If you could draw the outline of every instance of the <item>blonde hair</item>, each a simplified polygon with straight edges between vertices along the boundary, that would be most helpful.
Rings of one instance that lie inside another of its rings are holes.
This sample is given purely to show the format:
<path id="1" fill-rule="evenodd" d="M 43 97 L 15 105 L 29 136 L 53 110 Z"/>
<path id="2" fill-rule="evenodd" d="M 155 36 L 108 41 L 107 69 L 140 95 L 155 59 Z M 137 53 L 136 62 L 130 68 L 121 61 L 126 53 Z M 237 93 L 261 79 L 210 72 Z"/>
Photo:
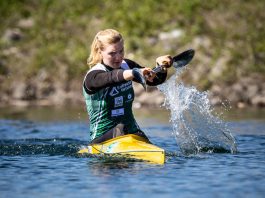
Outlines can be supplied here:
<path id="1" fill-rule="evenodd" d="M 123 41 L 122 35 L 117 31 L 113 29 L 104 29 L 106 30 L 99 31 L 96 35 L 91 45 L 91 49 L 90 54 L 87 60 L 87 64 L 91 67 L 92 67 L 96 64 L 102 62 L 102 58 L 100 52 L 100 50 L 104 50 L 104 47 L 109 44 L 113 44 Z"/>

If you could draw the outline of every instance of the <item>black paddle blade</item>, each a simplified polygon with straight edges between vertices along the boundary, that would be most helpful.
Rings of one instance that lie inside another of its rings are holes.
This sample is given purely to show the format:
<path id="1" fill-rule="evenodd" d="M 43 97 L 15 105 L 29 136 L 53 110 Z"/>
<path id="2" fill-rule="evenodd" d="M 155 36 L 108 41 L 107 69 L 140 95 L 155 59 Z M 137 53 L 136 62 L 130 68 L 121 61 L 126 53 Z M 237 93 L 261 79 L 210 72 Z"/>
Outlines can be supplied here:
<path id="1" fill-rule="evenodd" d="M 133 77 L 134 75 L 134 80 L 142 85 L 145 91 L 146 91 L 146 83 L 145 79 L 138 68 L 134 68 L 132 71 Z"/>
<path id="2" fill-rule="evenodd" d="M 173 58 L 173 64 L 172 64 L 174 68 L 178 68 L 182 67 L 186 65 L 191 61 L 194 56 L 195 52 L 193 49 L 188 49 L 190 50 L 187 50 L 179 54 L 174 57 Z"/>

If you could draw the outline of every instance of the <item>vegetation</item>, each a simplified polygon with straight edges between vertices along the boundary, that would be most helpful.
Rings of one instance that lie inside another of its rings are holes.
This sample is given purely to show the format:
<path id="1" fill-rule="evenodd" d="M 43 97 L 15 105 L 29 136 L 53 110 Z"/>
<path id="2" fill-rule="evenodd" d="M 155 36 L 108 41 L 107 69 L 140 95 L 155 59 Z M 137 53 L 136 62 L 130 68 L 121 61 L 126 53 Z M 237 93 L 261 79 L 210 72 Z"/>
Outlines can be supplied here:
<path id="1" fill-rule="evenodd" d="M 175 54 L 187 47 L 194 47 L 194 38 L 208 38 L 211 42 L 210 48 L 204 48 L 200 47 L 196 48 L 209 57 L 213 63 L 223 55 L 226 50 L 230 56 L 225 68 L 216 80 L 231 81 L 254 72 L 256 73 L 265 74 L 265 31 L 264 27 L 265 15 L 264 9 L 265 1 L 255 0 L 220 1 L 214 0 L 205 1 L 195 0 L 147 0 L 143 1 L 119 0 L 115 1 L 107 0 L 63 0 L 59 1 L 49 0 L 8 0 L 0 2 L 0 33 L 0 76 L 10 76 L 6 80 L 14 78 L 24 80 L 37 75 L 44 70 L 56 78 L 64 76 L 68 80 L 79 78 L 87 71 L 86 61 L 89 51 L 89 46 L 96 32 L 102 29 L 111 28 L 119 30 L 125 36 L 127 57 L 136 59 L 139 63 L 152 66 L 156 56 L 163 54 Z M 175 30 L 181 30 L 183 36 L 174 38 L 161 39 L 161 33 L 169 33 Z M 204 79 L 200 81 L 204 87 L 210 86 Z M 211 63 L 205 66 L 211 68 Z"/>

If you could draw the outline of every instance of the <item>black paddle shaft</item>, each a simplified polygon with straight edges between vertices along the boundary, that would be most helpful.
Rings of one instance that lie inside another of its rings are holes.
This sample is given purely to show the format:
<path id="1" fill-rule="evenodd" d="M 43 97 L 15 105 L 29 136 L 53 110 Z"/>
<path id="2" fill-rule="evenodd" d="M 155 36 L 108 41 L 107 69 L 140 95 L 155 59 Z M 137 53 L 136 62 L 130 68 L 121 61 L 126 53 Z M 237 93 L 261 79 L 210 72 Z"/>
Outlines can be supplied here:
<path id="1" fill-rule="evenodd" d="M 188 64 L 192 59 L 195 53 L 196 52 L 192 49 L 189 49 L 173 57 L 172 64 L 174 68 L 179 68 L 184 66 Z M 138 68 L 134 68 L 132 72 L 133 72 L 133 74 L 135 81 L 141 84 L 144 88 L 146 91 L 146 83 L 145 79 Z M 163 71 L 166 67 L 167 69 L 168 65 L 159 65 L 153 69 L 151 70 L 156 73 Z M 147 74 L 144 76 L 148 77 L 148 74 Z"/>

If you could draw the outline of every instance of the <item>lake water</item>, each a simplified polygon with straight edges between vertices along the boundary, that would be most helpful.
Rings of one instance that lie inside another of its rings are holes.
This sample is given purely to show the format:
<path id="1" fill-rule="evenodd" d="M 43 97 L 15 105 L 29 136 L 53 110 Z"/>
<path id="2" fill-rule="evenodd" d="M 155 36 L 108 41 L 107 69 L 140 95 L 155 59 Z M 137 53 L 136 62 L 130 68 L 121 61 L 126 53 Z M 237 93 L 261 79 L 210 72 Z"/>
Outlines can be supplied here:
<path id="1" fill-rule="evenodd" d="M 89 157 L 81 157 L 75 154 L 80 147 L 88 143 L 88 123 L 84 109 L 70 109 L 32 108 L 26 109 L 2 108 L 0 115 L 0 197 L 23 197 L 27 198 L 36 197 L 114 197 L 195 197 L 264 197 L 265 193 L 265 114 L 264 110 L 236 111 L 224 112 L 224 121 L 235 139 L 237 147 L 237 152 L 199 152 L 187 155 L 182 152 L 175 138 L 174 127 L 170 121 L 170 113 L 165 110 L 144 110 L 134 112 L 139 124 L 149 137 L 153 143 L 166 150 L 166 161 L 165 165 L 159 165 L 122 159 L 117 159 Z"/>
<path id="2" fill-rule="evenodd" d="M 184 85 L 178 77 L 185 69 L 181 68 L 163 84 L 157 87 L 165 94 L 164 110 L 147 110 L 135 111 L 135 116 L 140 126 L 154 144 L 165 149 L 166 153 L 166 161 L 165 165 L 159 165 L 121 158 L 88 156 L 84 157 L 77 155 L 77 151 L 83 146 L 87 145 L 89 140 L 88 122 L 84 109 L 74 109 L 30 108 L 23 110 L 10 108 L 0 109 L 0 197 L 65 197 L 146 197 L 197 197 L 265 197 L 265 127 L 264 110 L 248 111 L 226 111 L 227 107 L 218 111 L 211 107 L 207 92 L 200 92 L 196 88 Z"/>

